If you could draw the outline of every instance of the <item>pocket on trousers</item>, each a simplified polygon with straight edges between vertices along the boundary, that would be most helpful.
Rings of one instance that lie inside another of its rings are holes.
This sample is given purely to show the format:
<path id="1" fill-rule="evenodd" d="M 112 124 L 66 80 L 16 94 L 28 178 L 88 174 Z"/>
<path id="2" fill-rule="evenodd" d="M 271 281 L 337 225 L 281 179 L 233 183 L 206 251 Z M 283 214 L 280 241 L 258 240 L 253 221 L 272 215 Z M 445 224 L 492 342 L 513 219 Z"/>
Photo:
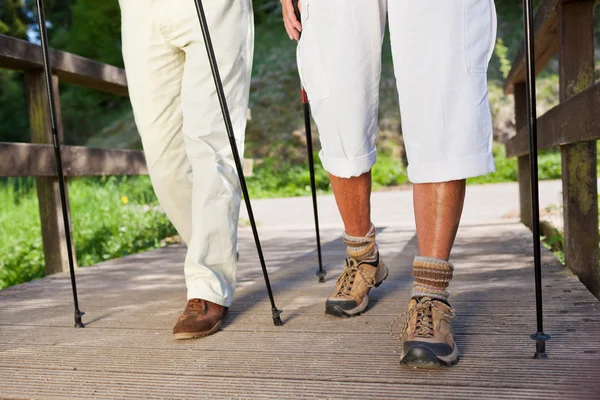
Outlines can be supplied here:
<path id="1" fill-rule="evenodd" d="M 494 2 L 493 0 L 463 0 L 463 31 L 464 59 L 467 72 L 472 73 L 486 73 L 488 65 L 494 50 L 497 30 L 497 17 Z"/>
<path id="2" fill-rule="evenodd" d="M 310 16 L 310 0 L 304 0 L 302 6 L 302 18 L 303 32 L 297 48 L 297 63 L 301 81 L 303 86 L 311 100 L 316 100 L 325 98 L 329 96 L 329 91 L 328 82 L 322 59 L 317 33 L 312 24 Z"/>

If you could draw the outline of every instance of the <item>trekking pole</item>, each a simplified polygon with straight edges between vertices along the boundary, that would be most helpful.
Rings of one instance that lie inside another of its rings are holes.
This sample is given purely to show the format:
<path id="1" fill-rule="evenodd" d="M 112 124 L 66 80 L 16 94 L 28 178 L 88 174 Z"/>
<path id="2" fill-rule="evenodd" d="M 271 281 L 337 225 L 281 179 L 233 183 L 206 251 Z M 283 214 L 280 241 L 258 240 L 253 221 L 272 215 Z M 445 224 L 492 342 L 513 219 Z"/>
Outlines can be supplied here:
<path id="1" fill-rule="evenodd" d="M 202 0 L 195 0 L 196 7 L 210 65 L 225 124 L 226 129 L 231 147 L 236 168 L 239 178 L 255 241 L 269 298 L 272 308 L 272 313 L 273 321 L 275 326 L 282 326 L 283 323 L 280 317 L 281 311 L 277 309 L 274 299 L 266 266 L 255 221 L 246 184 L 240 157 L 237 146 L 234 134 L 229 111 L 214 51 L 204 10 Z"/>
<path id="2" fill-rule="evenodd" d="M 534 42 L 533 19 L 533 8 L 531 0 L 523 0 L 523 11 L 526 55 L 525 59 L 526 67 L 526 96 L 530 153 L 532 221 L 534 261 L 537 327 L 537 332 L 531 335 L 531 338 L 536 341 L 536 351 L 534 357 L 536 359 L 543 359 L 547 358 L 546 351 L 546 341 L 550 339 L 549 335 L 544 334 L 543 327 L 543 311 L 541 277 L 540 229 L 539 212 L 538 162 L 537 141 L 536 93 L 535 82 L 535 61 Z"/>
<path id="3" fill-rule="evenodd" d="M 302 86 L 301 92 L 304 114 L 305 127 L 307 143 L 307 148 L 309 164 L 309 168 L 313 206 L 318 258 L 319 268 L 316 274 L 319 279 L 319 283 L 324 283 L 325 281 L 326 271 L 323 269 L 321 247 L 317 200 L 315 171 L 314 164 L 312 141 L 310 110 L 310 103 L 305 89 Z M 298 21 L 301 21 L 301 14 L 298 5 L 298 0 L 292 0 L 296 17 Z"/>
<path id="4" fill-rule="evenodd" d="M 77 328 L 85 328 L 81 318 L 84 313 L 79 310 L 78 299 L 74 266 L 74 259 L 72 245 L 69 216 L 67 206 L 65 183 L 62 166 L 60 142 L 57 129 L 57 124 L 54 100 L 54 91 L 49 57 L 48 44 L 45 15 L 42 0 L 37 0 L 38 18 L 38 23 L 40 32 L 43 66 L 48 102 L 48 107 L 50 119 L 55 156 L 63 218 L 71 282 L 74 305 L 74 326 Z"/>

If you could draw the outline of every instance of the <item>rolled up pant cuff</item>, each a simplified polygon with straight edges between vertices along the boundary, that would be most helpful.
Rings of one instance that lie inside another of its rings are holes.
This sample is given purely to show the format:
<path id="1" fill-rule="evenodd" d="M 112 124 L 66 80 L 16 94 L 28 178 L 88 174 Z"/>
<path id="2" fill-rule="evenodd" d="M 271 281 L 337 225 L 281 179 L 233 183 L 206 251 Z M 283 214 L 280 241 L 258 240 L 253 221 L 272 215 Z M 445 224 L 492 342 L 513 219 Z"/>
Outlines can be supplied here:
<path id="1" fill-rule="evenodd" d="M 375 148 L 371 152 L 366 155 L 356 158 L 330 158 L 324 155 L 322 150 L 319 155 L 324 169 L 329 173 L 340 178 L 350 178 L 359 176 L 371 170 L 376 161 L 377 152 Z"/>
<path id="2" fill-rule="evenodd" d="M 491 173 L 495 171 L 494 159 L 492 152 L 488 152 L 479 155 L 444 161 L 414 164 L 410 164 L 408 168 L 408 174 L 409 180 L 413 183 L 435 183 L 466 179 Z"/>

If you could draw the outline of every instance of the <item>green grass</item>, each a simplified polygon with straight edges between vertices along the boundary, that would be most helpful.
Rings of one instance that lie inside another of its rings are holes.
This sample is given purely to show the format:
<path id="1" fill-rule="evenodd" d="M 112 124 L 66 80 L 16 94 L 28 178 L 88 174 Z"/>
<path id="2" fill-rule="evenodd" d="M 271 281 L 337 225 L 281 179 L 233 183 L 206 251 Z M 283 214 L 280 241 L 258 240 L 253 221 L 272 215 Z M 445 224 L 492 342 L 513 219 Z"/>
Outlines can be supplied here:
<path id="1" fill-rule="evenodd" d="M 148 177 L 125 178 L 110 177 L 97 179 L 77 179 L 69 183 L 69 191 L 74 241 L 78 265 L 87 266 L 106 260 L 131 254 L 161 246 L 161 239 L 176 233 L 166 216 L 158 206 Z M 44 266 L 39 215 L 37 197 L 32 179 L 11 179 L 0 183 L 0 202 L 3 206 L 0 212 L 0 229 L 4 234 L 0 236 L 0 289 L 8 286 L 42 277 L 44 273 Z"/>
<path id="2" fill-rule="evenodd" d="M 308 161 L 298 165 L 287 165 L 281 166 L 280 160 L 273 158 L 268 158 L 256 166 L 252 177 L 247 178 L 248 187 L 251 198 L 285 197 L 306 196 L 311 194 Z M 406 171 L 400 160 L 381 152 L 372 171 L 373 189 L 376 190 L 382 187 L 395 186 L 408 182 Z M 328 174 L 323 168 L 317 153 L 315 153 L 315 173 L 317 192 L 322 195 L 331 193 Z"/>
<path id="3" fill-rule="evenodd" d="M 468 184 L 484 184 L 489 183 L 512 182 L 517 180 L 517 158 L 506 158 L 505 148 L 504 145 L 495 143 L 493 147 L 493 152 L 496 165 L 496 172 L 488 175 L 468 179 Z M 561 156 L 559 151 L 547 151 L 545 152 L 540 152 L 538 159 L 539 171 L 539 180 L 561 179 Z"/>

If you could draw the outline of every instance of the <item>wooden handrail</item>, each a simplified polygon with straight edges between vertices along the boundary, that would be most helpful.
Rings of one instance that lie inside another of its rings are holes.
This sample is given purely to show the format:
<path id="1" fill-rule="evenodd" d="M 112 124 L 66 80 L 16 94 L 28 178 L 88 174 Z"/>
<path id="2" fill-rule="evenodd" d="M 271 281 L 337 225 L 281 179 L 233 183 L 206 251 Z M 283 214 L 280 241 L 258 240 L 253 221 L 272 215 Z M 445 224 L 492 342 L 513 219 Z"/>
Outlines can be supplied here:
<path id="1" fill-rule="evenodd" d="M 557 22 L 560 6 L 564 3 L 577 1 L 579 0 L 544 0 L 537 10 L 534 19 L 535 43 L 534 42 L 536 75 L 540 73 L 547 65 L 550 60 L 554 57 L 558 50 L 558 35 Z M 525 51 L 523 42 L 512 64 L 512 67 L 505 81 L 504 90 L 505 94 L 512 94 L 515 83 L 525 82 Z M 595 0 L 596 2 L 600 2 L 600 0 Z"/>
<path id="2" fill-rule="evenodd" d="M 92 148 L 81 146 L 61 146 L 64 177 L 104 176 L 119 175 L 149 175 L 143 151 L 120 149 Z M 0 142 L 0 177 L 57 177 L 53 146 L 46 144 L 14 143 Z M 243 167 L 245 176 L 252 176 L 253 159 L 243 159 Z"/>
<path id="3" fill-rule="evenodd" d="M 83 176 L 128 175 L 147 175 L 148 173 L 144 155 L 142 151 L 115 149 L 91 148 L 79 146 L 62 146 L 62 154 L 64 175 L 68 177 Z M 6 143 L 0 142 L 0 177 L 22 177 L 26 176 L 45 177 L 53 177 L 57 176 L 53 145 L 43 144 L 15 143 Z"/>
<path id="4" fill-rule="evenodd" d="M 593 141 L 600 140 L 600 83 L 597 83 L 556 106 L 547 112 L 537 120 L 538 131 L 542 134 L 538 135 L 538 149 L 549 149 L 563 145 L 576 143 L 584 141 Z M 506 143 L 506 149 L 507 157 L 520 156 L 529 154 L 529 141 L 527 127 L 522 127 L 517 134 Z"/>
<path id="5" fill-rule="evenodd" d="M 124 96 L 128 95 L 127 83 L 124 69 L 101 63 L 69 53 L 50 48 L 49 54 L 54 76 L 58 76 L 61 82 L 71 83 L 97 90 Z M 42 58 L 40 46 L 10 36 L 0 35 L 0 68 L 26 71 L 42 68 Z"/>

